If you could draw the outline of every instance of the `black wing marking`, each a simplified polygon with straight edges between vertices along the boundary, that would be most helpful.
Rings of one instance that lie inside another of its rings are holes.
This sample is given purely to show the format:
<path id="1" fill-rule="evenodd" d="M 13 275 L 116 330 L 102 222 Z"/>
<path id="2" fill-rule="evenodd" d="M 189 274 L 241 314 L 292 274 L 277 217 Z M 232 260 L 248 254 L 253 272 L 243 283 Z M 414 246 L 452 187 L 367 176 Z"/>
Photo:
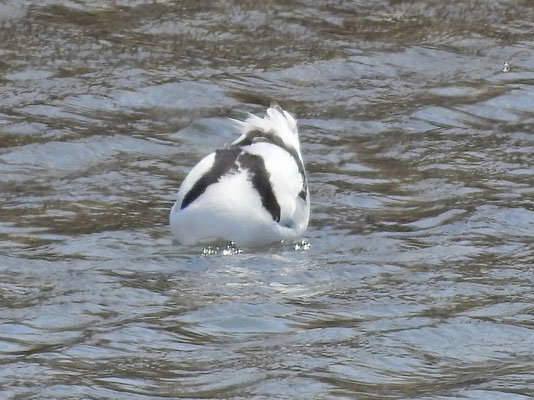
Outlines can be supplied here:
<path id="1" fill-rule="evenodd" d="M 236 160 L 242 149 L 237 148 L 230 148 L 226 149 L 221 149 L 216 151 L 213 165 L 201 178 L 197 180 L 190 190 L 188 191 L 184 197 L 181 205 L 181 209 L 184 209 L 201 195 L 202 195 L 209 186 L 219 181 L 222 176 L 231 170 L 237 168 Z"/>
<path id="2" fill-rule="evenodd" d="M 296 150 L 292 147 L 286 145 L 280 137 L 271 132 L 266 132 L 259 129 L 255 129 L 248 132 L 242 140 L 236 143 L 231 147 L 239 147 L 251 145 L 258 142 L 266 142 L 277 146 L 288 152 L 293 158 L 297 166 L 303 182 L 302 188 L 298 195 L 300 197 L 306 202 L 307 197 L 308 187 L 304 166 Z"/>
<path id="3" fill-rule="evenodd" d="M 274 221 L 279 222 L 281 212 L 279 204 L 270 181 L 270 176 L 265 166 L 264 159 L 260 156 L 256 155 L 244 152 L 239 155 L 238 160 L 241 166 L 247 169 L 251 175 L 252 186 L 255 188 L 259 195 L 263 206 L 271 215 Z"/>
<path id="4" fill-rule="evenodd" d="M 280 218 L 281 210 L 270 180 L 270 175 L 265 166 L 264 160 L 261 156 L 248 153 L 238 146 L 233 146 L 226 149 L 221 149 L 216 151 L 213 165 L 203 176 L 198 179 L 182 200 L 181 209 L 184 209 L 202 195 L 210 185 L 218 182 L 221 177 L 231 171 L 237 171 L 239 167 L 248 170 L 253 187 L 258 193 L 260 197 L 262 205 L 271 215 L 274 221 L 279 222 Z"/>

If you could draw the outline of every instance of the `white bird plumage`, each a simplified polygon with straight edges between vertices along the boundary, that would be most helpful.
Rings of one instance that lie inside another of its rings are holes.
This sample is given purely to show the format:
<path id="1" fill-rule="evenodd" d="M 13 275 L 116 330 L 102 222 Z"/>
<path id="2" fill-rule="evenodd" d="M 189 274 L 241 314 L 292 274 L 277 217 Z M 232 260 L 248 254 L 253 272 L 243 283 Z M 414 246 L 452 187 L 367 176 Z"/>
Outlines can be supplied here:
<path id="1" fill-rule="evenodd" d="M 291 114 L 276 105 L 272 105 L 263 118 L 251 115 L 244 121 L 233 120 L 241 127 L 241 136 L 230 145 L 206 156 L 193 168 L 183 181 L 170 215 L 170 228 L 180 243 L 187 245 L 206 244 L 224 241 L 233 241 L 239 246 L 251 247 L 263 245 L 286 239 L 296 238 L 306 230 L 309 221 L 310 201 L 306 175 L 302 159 L 296 121 Z"/>

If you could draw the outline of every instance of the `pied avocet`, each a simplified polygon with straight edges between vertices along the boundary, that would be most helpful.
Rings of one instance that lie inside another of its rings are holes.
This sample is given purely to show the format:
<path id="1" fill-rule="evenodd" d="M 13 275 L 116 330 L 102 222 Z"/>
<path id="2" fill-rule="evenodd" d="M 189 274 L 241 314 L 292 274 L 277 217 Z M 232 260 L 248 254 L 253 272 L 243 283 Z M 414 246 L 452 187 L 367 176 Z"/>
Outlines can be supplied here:
<path id="1" fill-rule="evenodd" d="M 264 118 L 251 115 L 244 121 L 236 121 L 241 130 L 241 136 L 229 146 L 219 149 L 202 159 L 188 174 L 180 187 L 170 215 L 170 228 L 181 244 L 190 245 L 233 241 L 239 246 L 259 246 L 287 239 L 298 238 L 306 229 L 309 221 L 310 203 L 307 179 L 301 153 L 296 121 L 291 114 L 276 105 L 269 107 Z"/>

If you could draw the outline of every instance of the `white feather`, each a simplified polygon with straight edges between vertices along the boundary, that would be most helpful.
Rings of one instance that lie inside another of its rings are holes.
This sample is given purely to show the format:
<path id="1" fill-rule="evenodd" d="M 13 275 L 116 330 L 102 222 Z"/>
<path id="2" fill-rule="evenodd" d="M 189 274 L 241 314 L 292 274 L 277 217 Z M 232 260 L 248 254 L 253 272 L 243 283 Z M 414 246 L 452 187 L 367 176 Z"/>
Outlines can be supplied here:
<path id="1" fill-rule="evenodd" d="M 297 125 L 295 120 L 290 113 L 276 106 L 274 107 L 270 107 L 267 111 L 267 115 L 263 118 L 251 114 L 245 121 L 241 121 L 233 119 L 232 120 L 242 127 L 243 134 L 233 143 L 237 143 L 245 137 L 247 132 L 257 129 L 266 132 L 274 132 L 288 145 L 294 148 L 301 157 Z"/>

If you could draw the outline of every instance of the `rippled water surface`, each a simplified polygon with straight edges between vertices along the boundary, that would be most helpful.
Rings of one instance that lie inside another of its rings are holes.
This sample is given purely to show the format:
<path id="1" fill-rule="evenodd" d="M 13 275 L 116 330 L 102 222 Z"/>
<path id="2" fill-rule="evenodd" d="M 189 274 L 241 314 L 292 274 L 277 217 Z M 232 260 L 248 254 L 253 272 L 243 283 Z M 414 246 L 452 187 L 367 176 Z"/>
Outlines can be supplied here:
<path id="1" fill-rule="evenodd" d="M 2 0 L 0 8 L 0 387 L 5 399 L 155 399 L 172 398 L 245 399 L 531 399 L 534 395 L 534 10 L 532 1 L 286 1 Z M 166 220 L 177 188 L 188 171 L 202 156 L 237 137 L 228 119 L 261 112 L 274 99 L 298 118 L 312 199 L 312 222 L 305 236 L 312 248 L 296 250 L 291 243 L 229 256 L 201 254 L 203 248 L 184 248 L 173 242 Z"/>

